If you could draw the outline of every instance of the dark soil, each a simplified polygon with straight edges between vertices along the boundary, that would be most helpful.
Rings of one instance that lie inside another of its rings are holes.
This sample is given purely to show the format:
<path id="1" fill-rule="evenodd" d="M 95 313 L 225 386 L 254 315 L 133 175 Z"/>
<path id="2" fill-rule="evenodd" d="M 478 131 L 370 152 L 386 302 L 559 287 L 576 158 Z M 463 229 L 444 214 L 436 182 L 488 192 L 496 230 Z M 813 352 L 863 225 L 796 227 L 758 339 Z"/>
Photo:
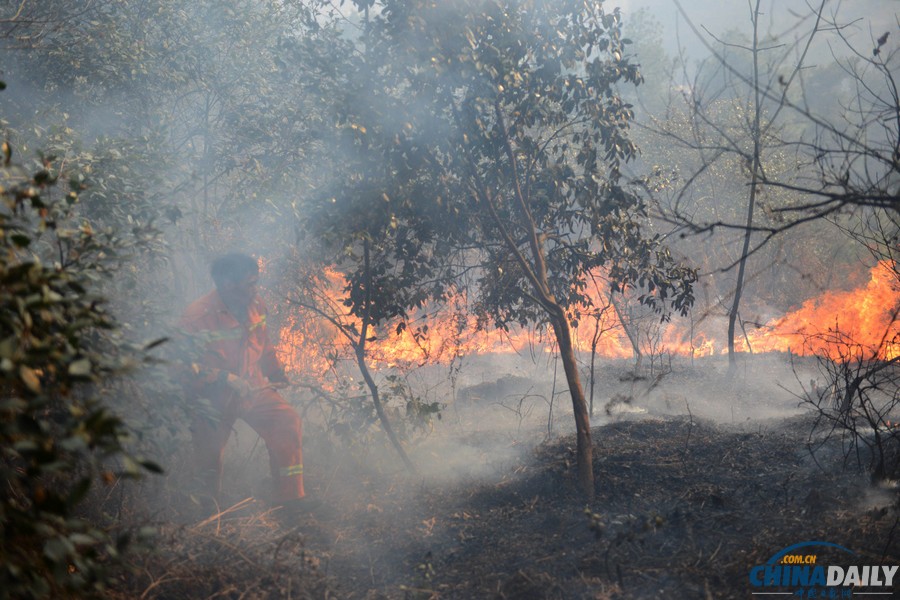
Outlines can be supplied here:
<path id="1" fill-rule="evenodd" d="M 749 569 L 788 545 L 808 540 L 829 540 L 851 548 L 869 564 L 900 563 L 900 525 L 889 495 L 879 496 L 863 475 L 854 475 L 840 468 L 829 471 L 818 470 L 797 433 L 809 424 L 799 418 L 758 432 L 737 432 L 709 423 L 682 417 L 621 422 L 595 429 L 597 498 L 588 505 L 574 488 L 574 441 L 567 438 L 542 445 L 498 482 L 418 490 L 411 499 L 406 491 L 389 488 L 374 492 L 378 506 L 357 507 L 357 513 L 341 515 L 328 526 L 331 546 L 322 549 L 338 595 L 349 598 L 750 598 Z"/>
<path id="2" fill-rule="evenodd" d="M 897 491 L 875 486 L 856 460 L 848 460 L 839 439 L 811 444 L 812 417 L 800 410 L 791 394 L 747 392 L 747 379 L 736 388 L 708 375 L 685 374 L 665 392 L 632 395 L 648 409 L 614 417 L 593 429 L 596 498 L 588 504 L 575 487 L 574 436 L 559 434 L 539 445 L 525 448 L 521 439 L 540 439 L 539 431 L 522 429 L 514 436 L 492 430 L 476 406 L 464 416 L 465 445 L 425 444 L 411 452 L 414 460 L 431 465 L 414 477 L 397 468 L 376 470 L 348 453 L 325 452 L 312 435 L 309 445 L 311 489 L 326 503 L 317 513 L 285 520 L 252 498 L 220 517 L 179 527 L 166 526 L 156 555 L 144 561 L 122 587 L 121 597 L 168 598 L 388 598 L 633 599 L 752 598 L 748 571 L 787 546 L 812 539 L 843 545 L 857 554 L 859 564 L 900 564 L 900 516 Z M 438 466 L 459 457 L 462 448 L 479 449 L 494 459 L 489 468 L 451 479 L 437 476 Z M 685 402 L 683 392 L 701 387 L 718 400 L 708 402 L 734 418 L 725 424 L 707 419 L 700 397 Z M 735 399 L 739 410 L 722 406 L 722 399 Z"/>

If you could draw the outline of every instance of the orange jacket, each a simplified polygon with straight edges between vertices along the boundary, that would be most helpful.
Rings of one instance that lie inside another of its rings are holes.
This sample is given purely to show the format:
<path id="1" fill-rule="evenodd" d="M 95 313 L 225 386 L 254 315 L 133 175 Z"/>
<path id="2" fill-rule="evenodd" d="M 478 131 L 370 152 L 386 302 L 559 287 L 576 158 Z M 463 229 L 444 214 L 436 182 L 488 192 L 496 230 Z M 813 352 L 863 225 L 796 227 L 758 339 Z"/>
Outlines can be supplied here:
<path id="1" fill-rule="evenodd" d="M 267 308 L 258 294 L 248 306 L 248 321 L 244 326 L 228 312 L 217 291 L 213 290 L 187 307 L 180 321 L 180 327 L 187 335 L 193 347 L 191 362 L 191 376 L 188 385 L 192 392 L 199 393 L 207 386 L 222 381 L 222 377 L 230 373 L 243 377 L 252 384 L 261 387 L 265 385 L 268 377 L 283 377 L 284 368 L 268 338 L 266 322 Z"/>

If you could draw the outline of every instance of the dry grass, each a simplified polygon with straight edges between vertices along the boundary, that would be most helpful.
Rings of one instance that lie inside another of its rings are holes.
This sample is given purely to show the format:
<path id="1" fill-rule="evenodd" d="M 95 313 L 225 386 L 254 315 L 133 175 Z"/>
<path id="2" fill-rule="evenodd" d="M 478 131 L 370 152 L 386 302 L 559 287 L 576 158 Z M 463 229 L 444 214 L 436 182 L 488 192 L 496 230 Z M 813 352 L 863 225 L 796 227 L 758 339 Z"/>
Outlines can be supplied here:
<path id="1" fill-rule="evenodd" d="M 183 526 L 168 524 L 161 525 L 150 552 L 141 555 L 141 562 L 132 564 L 132 573 L 107 597 L 174 600 L 193 600 L 222 598 L 246 600 L 332 598 L 323 576 L 318 571 L 318 559 L 315 552 L 307 548 L 304 536 L 296 529 L 285 528 L 272 510 L 264 510 L 251 497 L 191 525 Z"/>

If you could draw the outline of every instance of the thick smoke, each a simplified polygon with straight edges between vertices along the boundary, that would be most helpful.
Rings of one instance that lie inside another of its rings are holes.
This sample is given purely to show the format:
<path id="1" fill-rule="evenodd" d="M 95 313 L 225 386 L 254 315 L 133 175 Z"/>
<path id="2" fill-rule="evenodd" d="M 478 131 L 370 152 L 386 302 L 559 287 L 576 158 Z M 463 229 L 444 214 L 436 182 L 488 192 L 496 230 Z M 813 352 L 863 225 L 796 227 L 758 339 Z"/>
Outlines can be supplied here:
<path id="1" fill-rule="evenodd" d="M 310 237 L 304 225 L 311 218 L 355 219 L 337 210 L 369 199 L 333 197 L 336 213 L 312 212 L 310 199 L 329 199 L 348 164 L 359 159 L 347 114 L 380 115 L 387 130 L 401 129 L 403 119 L 429 121 L 428 105 L 396 105 L 398 95 L 374 94 L 342 68 L 376 49 L 358 47 L 367 18 L 343 4 L 312 15 L 312 3 L 226 2 L 146 2 L 148 14 L 130 15 L 83 2 L 83 38 L 68 39 L 64 22 L 34 42 L 47 51 L 18 50 L 8 36 L 2 116 L 18 151 L 32 161 L 38 149 L 47 147 L 70 168 L 86 169 L 83 216 L 126 238 L 142 224 L 155 226 L 158 236 L 150 246 L 136 245 L 116 276 L 99 284 L 126 323 L 125 332 L 137 344 L 176 334 L 175 323 L 184 306 L 211 288 L 209 261 L 224 252 L 243 251 L 261 259 L 261 284 L 271 309 L 270 335 L 276 337 L 295 320 L 317 318 L 295 307 L 305 276 L 322 276 L 322 257 L 358 254 L 361 243 L 328 245 Z M 670 186 L 651 198 L 647 227 L 702 270 L 693 314 L 664 326 L 659 315 L 640 308 L 635 291 L 620 296 L 633 311 L 605 335 L 615 336 L 620 354 L 592 357 L 586 343 L 577 352 L 582 380 L 592 405 L 591 424 L 596 428 L 622 420 L 690 418 L 752 431 L 809 411 L 808 393 L 827 383 L 813 358 L 792 356 L 782 346 L 758 356 L 752 354 L 755 332 L 828 290 L 862 288 L 871 265 L 867 252 L 815 224 L 762 248 L 753 267 L 742 316 L 744 352 L 736 370 L 730 370 L 720 344 L 708 352 L 690 342 L 676 349 L 664 329 L 724 335 L 740 234 L 728 229 L 683 236 L 658 216 L 654 202 L 672 200 L 699 214 L 741 215 L 744 184 L 733 175 L 746 167 L 737 159 L 722 172 L 711 169 L 700 179 L 704 192 L 682 198 Z M 574 433 L 572 408 L 561 364 L 553 346 L 542 343 L 490 354 L 466 353 L 438 363 L 371 364 L 376 382 L 389 398 L 390 418 L 408 423 L 406 446 L 419 473 L 407 474 L 374 419 L 348 345 L 329 345 L 341 336 L 324 326 L 332 340 L 301 338 L 302 347 L 281 346 L 280 351 L 299 355 L 286 397 L 306 418 L 305 447 L 310 490 L 338 509 L 367 495 L 373 505 L 382 477 L 395 477 L 409 487 L 413 506 L 416 486 L 442 488 L 502 478 L 544 441 Z M 189 478 L 189 411 L 167 377 L 171 346 L 163 344 L 150 353 L 164 364 L 136 373 L 133 395 L 121 394 L 115 400 L 146 446 L 168 470 L 168 480 L 156 483 L 146 514 L 171 514 L 171 505 L 192 503 L 178 488 Z M 661 28 L 661 55 L 681 70 L 674 80 L 648 82 L 641 89 L 689 100 L 715 39 L 698 40 L 691 27 L 725 37 L 747 29 L 747 2 L 680 0 L 685 16 L 671 0 L 619 0 L 627 32 L 629 17 L 643 7 Z M 648 190 L 665 176 L 680 186 L 697 164 L 650 134 L 654 118 L 676 123 L 679 114 L 642 114 L 636 107 L 637 137 L 647 148 L 631 173 Z M 234 501 L 250 495 L 265 496 L 267 461 L 264 443 L 244 424 L 239 424 L 226 451 L 226 491 Z M 848 21 L 858 12 L 872 28 L 856 35 L 876 37 L 893 23 L 895 7 L 873 0 L 846 6 Z M 807 3 L 766 1 L 764 30 L 785 35 Z M 422 423 L 412 424 L 410 400 L 441 408 Z M 45 82 L 41 70 L 60 59 L 73 73 Z M 312 351 L 329 366 L 313 375 L 301 357 Z M 372 336 L 389 347 L 394 323 Z M 815 62 L 830 60 L 825 45 L 814 47 Z M 880 495 L 862 499 L 862 509 L 884 500 Z M 86 63 L 96 45 L 98 70 Z M 93 44 L 70 53 L 66 48 L 75 43 Z M 621 322 L 633 327 L 631 344 Z M 523 335 L 545 340 L 526 328 Z M 628 356 L 635 344 L 642 356 Z"/>

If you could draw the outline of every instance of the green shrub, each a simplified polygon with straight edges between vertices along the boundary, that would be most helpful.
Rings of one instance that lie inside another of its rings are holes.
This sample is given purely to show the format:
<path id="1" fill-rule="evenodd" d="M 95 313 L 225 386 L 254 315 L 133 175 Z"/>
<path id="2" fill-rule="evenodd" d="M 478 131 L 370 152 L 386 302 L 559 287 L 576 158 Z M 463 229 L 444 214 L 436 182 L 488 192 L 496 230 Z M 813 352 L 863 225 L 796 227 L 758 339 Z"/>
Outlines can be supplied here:
<path id="1" fill-rule="evenodd" d="M 115 536 L 108 530 L 79 516 L 78 505 L 94 486 L 138 475 L 143 469 L 160 470 L 152 463 L 136 459 L 125 452 L 126 428 L 97 398 L 97 385 L 126 372 L 139 356 L 130 350 L 117 334 L 117 323 L 105 309 L 103 299 L 91 292 L 97 282 L 100 262 L 117 251 L 109 238 L 96 234 L 88 222 L 77 220 L 79 180 L 61 186 L 51 158 L 43 159 L 33 172 L 13 163 L 11 146 L 4 142 L 0 183 L 0 449 L 0 482 L 0 598 L 84 597 L 100 593 L 111 574 L 109 569 L 127 542 L 127 536 Z"/>

